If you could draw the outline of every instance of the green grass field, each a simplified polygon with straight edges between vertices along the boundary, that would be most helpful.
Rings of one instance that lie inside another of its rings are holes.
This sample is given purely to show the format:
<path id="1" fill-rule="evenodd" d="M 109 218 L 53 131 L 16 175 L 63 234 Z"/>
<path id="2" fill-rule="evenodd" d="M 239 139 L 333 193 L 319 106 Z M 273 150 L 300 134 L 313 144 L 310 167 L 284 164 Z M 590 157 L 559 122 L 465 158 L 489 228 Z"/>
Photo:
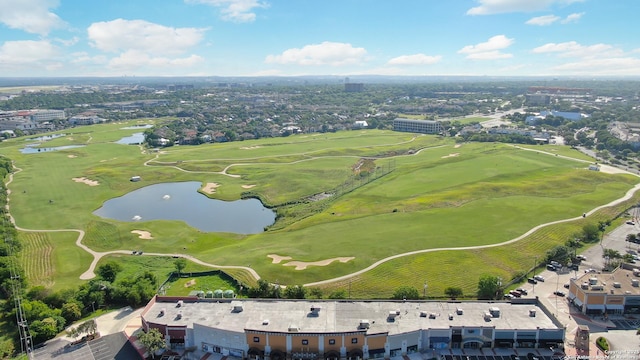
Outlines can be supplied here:
<path id="1" fill-rule="evenodd" d="M 321 286 L 326 290 L 351 288 L 352 297 L 388 297 L 396 286 L 412 285 L 420 289 L 427 280 L 431 296 L 441 295 L 447 286 L 459 286 L 468 294 L 473 292 L 479 276 L 487 272 L 509 278 L 511 274 L 531 268 L 532 258 L 565 241 L 586 223 L 614 217 L 622 207 L 572 222 L 544 228 L 528 238 L 506 246 L 459 251 L 453 248 L 496 244 L 510 240 L 545 222 L 575 217 L 618 198 L 638 182 L 636 176 L 588 171 L 588 164 L 563 158 L 589 159 L 577 151 L 558 146 L 532 147 L 550 154 L 527 151 L 505 144 L 483 143 L 456 144 L 449 138 L 374 130 L 302 135 L 228 143 L 169 147 L 156 152 L 112 142 L 141 130 L 121 128 L 153 121 L 141 121 L 66 129 L 65 135 L 40 146 L 86 145 L 76 149 L 24 155 L 18 151 L 28 142 L 21 138 L 0 143 L 0 153 L 14 160 L 20 170 L 11 184 L 11 212 L 18 226 L 29 229 L 81 229 L 87 232 L 83 243 L 96 251 L 127 250 L 161 253 L 185 253 L 211 264 L 249 266 L 269 281 L 284 284 L 304 284 L 350 274 L 388 256 L 425 249 L 451 248 L 399 258 L 346 281 Z M 281 212 L 283 224 L 263 233 L 252 235 L 201 232 L 178 221 L 119 222 L 91 215 L 103 202 L 150 184 L 177 181 L 216 182 L 220 185 L 210 197 L 235 201 L 249 188 L 271 205 L 290 204 Z M 22 258 L 30 283 L 62 288 L 78 283 L 78 276 L 87 269 L 92 257 L 75 246 L 76 232 L 20 233 L 25 245 Z M 150 266 L 161 281 L 172 269 L 171 258 L 160 258 L 156 264 L 150 257 L 111 255 L 101 260 L 117 258 L 131 274 Z M 371 159 L 376 167 L 393 169 L 389 174 L 357 187 L 357 169 L 363 158 Z M 316 262 L 339 257 L 354 257 L 349 261 L 297 270 L 292 266 L 283 266 L 289 261 Z M 342 189 L 350 182 L 353 190 L 315 203 L 294 204 L 310 195 Z M 247 271 L 228 268 L 227 272 L 246 284 L 256 284 Z M 82 176 L 100 183 L 95 187 L 71 180 Z M 153 240 L 141 239 L 132 230 L 151 231 Z M 292 258 L 276 265 L 268 255 L 273 254 Z M 129 182 L 130 176 L 141 175 L 142 182 Z"/>

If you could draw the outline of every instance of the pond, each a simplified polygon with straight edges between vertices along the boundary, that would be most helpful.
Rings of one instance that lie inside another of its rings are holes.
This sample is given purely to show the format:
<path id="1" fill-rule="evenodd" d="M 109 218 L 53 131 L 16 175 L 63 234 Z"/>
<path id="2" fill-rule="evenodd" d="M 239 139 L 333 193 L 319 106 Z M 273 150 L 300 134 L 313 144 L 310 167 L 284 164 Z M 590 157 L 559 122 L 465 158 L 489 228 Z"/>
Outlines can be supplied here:
<path id="1" fill-rule="evenodd" d="M 151 128 L 155 125 L 149 124 L 145 124 L 141 125 L 135 125 L 121 128 L 119 128 L 123 130 L 140 129 L 144 129 Z"/>
<path id="2" fill-rule="evenodd" d="M 258 199 L 248 199 L 228 202 L 209 198 L 197 191 L 203 186 L 200 182 L 190 182 L 164 183 L 147 186 L 131 192 L 123 196 L 106 201 L 101 208 L 97 209 L 92 214 L 105 218 L 128 222 L 156 220 L 181 220 L 193 227 L 205 232 L 226 232 L 242 234 L 254 234 L 263 232 L 265 227 L 271 225 L 275 220 L 275 214 L 272 210 L 265 208 Z"/>
<path id="3" fill-rule="evenodd" d="M 20 149 L 21 154 L 30 154 L 46 152 L 54 152 L 54 151 L 70 149 L 83 147 L 86 145 L 71 145 L 54 147 L 38 148 L 33 146 L 35 146 L 41 145 L 39 144 L 32 144 L 34 145 L 27 146 L 24 148 Z"/>
<path id="4" fill-rule="evenodd" d="M 130 145 L 136 145 L 141 144 L 145 141 L 144 133 L 140 132 L 141 133 L 135 133 L 129 136 L 121 138 L 121 139 L 117 141 L 115 142 L 119 144 Z"/>

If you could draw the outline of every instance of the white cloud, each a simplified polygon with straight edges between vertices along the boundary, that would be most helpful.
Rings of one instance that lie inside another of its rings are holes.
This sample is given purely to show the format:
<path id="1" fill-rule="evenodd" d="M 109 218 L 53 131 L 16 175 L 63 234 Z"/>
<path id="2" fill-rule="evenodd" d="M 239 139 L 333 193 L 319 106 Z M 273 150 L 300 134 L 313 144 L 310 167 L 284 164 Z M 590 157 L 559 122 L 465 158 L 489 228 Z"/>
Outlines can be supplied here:
<path id="1" fill-rule="evenodd" d="M 611 58 L 592 58 L 574 62 L 562 64 L 555 67 L 553 69 L 564 74 L 583 75 L 640 75 L 640 59 L 631 57 L 613 57 Z"/>
<path id="2" fill-rule="evenodd" d="M 367 51 L 363 48 L 353 47 L 350 43 L 325 42 L 318 44 L 307 45 L 301 48 L 294 48 L 286 50 L 278 55 L 268 55 L 265 60 L 266 63 L 307 65 L 321 65 L 340 66 L 352 64 L 358 64 L 366 61 Z"/>
<path id="3" fill-rule="evenodd" d="M 202 40 L 205 29 L 191 28 L 178 28 L 168 27 L 143 20 L 131 20 L 118 19 L 106 22 L 99 22 L 91 24 L 87 31 L 91 45 L 103 51 L 110 52 L 126 51 L 135 49 L 145 53 L 156 54 L 180 54 L 195 46 Z"/>
<path id="4" fill-rule="evenodd" d="M 537 47 L 532 50 L 533 53 L 556 53 L 561 57 L 585 57 L 589 58 L 594 57 L 600 57 L 604 56 L 608 57 L 621 55 L 622 51 L 610 45 L 601 43 L 592 45 L 585 46 L 573 41 L 568 42 L 558 43 L 548 43 L 541 46 Z"/>
<path id="5" fill-rule="evenodd" d="M 541 16 L 532 18 L 525 22 L 525 24 L 531 25 L 544 26 L 550 25 L 555 22 L 561 19 L 560 17 L 553 15 L 543 15 L 545 16 Z"/>
<path id="6" fill-rule="evenodd" d="M 564 19 L 560 22 L 563 24 L 567 24 L 571 23 L 576 22 L 586 13 L 582 12 L 580 13 L 573 13 L 569 15 Z"/>
<path id="7" fill-rule="evenodd" d="M 204 59 L 197 55 L 191 55 L 185 58 L 152 57 L 145 53 L 134 50 L 130 50 L 123 53 L 119 56 L 110 60 L 108 66 L 114 70 L 123 71 L 132 71 L 144 68 L 148 71 L 148 68 L 154 68 L 191 67 L 204 61 Z"/>
<path id="8" fill-rule="evenodd" d="M 66 24 L 56 15 L 48 10 L 58 6 L 58 0 L 0 0 L 0 22 L 11 28 L 42 35 L 46 35 L 53 29 L 62 27 Z"/>
<path id="9" fill-rule="evenodd" d="M 222 18 L 226 20 L 238 22 L 251 22 L 255 20 L 256 16 L 255 12 L 252 11 L 257 8 L 265 8 L 269 6 L 268 3 L 257 0 L 185 0 L 185 3 L 210 5 L 216 7 L 221 8 Z"/>
<path id="10" fill-rule="evenodd" d="M 492 37 L 486 42 L 473 45 L 467 45 L 457 52 L 463 54 L 467 54 L 466 58 L 477 60 L 486 60 L 510 58 L 514 55 L 507 53 L 502 53 L 500 50 L 504 49 L 513 44 L 514 40 L 506 37 L 505 35 L 497 35 Z"/>
<path id="11" fill-rule="evenodd" d="M 585 0 L 476 0 L 480 5 L 472 8 L 467 11 L 467 15 L 485 15 L 516 12 L 531 12 L 544 10 L 549 8 L 554 5 L 567 5 L 576 2 L 581 2 Z"/>
<path id="12" fill-rule="evenodd" d="M 413 55 L 404 55 L 391 59 L 386 63 L 389 65 L 429 65 L 437 63 L 443 58 L 439 55 L 433 56 L 422 54 L 415 54 Z"/>
<path id="13" fill-rule="evenodd" d="M 34 40 L 27 40 L 23 41 L 7 41 L 0 46 L 0 69 L 10 69 L 32 67 L 48 67 L 55 63 L 54 59 L 59 55 L 58 48 L 46 40 L 32 41 Z"/>

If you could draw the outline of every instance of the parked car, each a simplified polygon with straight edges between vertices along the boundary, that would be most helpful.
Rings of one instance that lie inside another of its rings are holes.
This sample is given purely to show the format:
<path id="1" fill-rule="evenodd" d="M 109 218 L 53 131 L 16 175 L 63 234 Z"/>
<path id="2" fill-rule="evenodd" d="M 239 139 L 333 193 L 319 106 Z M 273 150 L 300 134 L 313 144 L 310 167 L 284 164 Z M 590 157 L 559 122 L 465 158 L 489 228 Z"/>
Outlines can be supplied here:
<path id="1" fill-rule="evenodd" d="M 564 288 L 569 289 L 570 285 L 571 284 L 567 283 L 563 285 Z"/>
<path id="2" fill-rule="evenodd" d="M 523 295 L 527 295 L 528 293 L 529 292 L 525 289 L 521 287 L 519 288 L 518 288 L 515 290 L 519 292 Z"/>
<path id="3" fill-rule="evenodd" d="M 515 297 L 511 294 L 508 293 L 504 295 L 504 299 L 506 299 L 510 300 L 514 298 Z"/>
<path id="4" fill-rule="evenodd" d="M 534 275 L 534 279 L 540 282 L 544 282 L 545 281 L 544 277 L 540 275 L 536 275 L 535 277 Z"/>
<path id="5" fill-rule="evenodd" d="M 556 267 L 555 266 L 551 264 L 547 264 L 546 266 L 547 270 L 554 271 L 556 271 Z"/>
<path id="6" fill-rule="evenodd" d="M 527 279 L 528 283 L 532 284 L 536 284 L 538 283 L 536 279 L 532 278 L 529 278 Z"/>
<path id="7" fill-rule="evenodd" d="M 626 221 L 626 224 L 630 225 L 634 225 L 636 224 L 632 221 Z"/>
<path id="8" fill-rule="evenodd" d="M 581 255 L 577 255 L 576 258 L 582 260 L 582 261 L 586 261 L 587 259 L 585 255 L 579 254 Z"/>
<path id="9" fill-rule="evenodd" d="M 523 295 L 520 292 L 513 290 L 508 293 L 510 294 L 517 298 L 521 297 Z"/>
<path id="10" fill-rule="evenodd" d="M 596 271 L 595 269 L 591 268 L 587 269 L 585 269 L 585 273 L 595 273 Z"/>
<path id="11" fill-rule="evenodd" d="M 565 293 L 561 291 L 557 290 L 558 291 L 554 291 L 554 295 L 562 297 L 566 296 L 565 295 Z"/>

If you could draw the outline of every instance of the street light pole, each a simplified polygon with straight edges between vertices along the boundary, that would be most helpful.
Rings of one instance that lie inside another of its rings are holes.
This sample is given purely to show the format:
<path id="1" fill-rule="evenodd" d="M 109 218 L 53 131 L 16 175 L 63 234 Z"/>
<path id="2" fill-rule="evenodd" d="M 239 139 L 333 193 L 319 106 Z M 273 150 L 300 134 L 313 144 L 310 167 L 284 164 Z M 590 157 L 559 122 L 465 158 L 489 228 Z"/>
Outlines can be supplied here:
<path id="1" fill-rule="evenodd" d="M 423 296 L 425 299 L 426 301 L 426 295 L 428 284 L 427 286 L 427 281 L 425 280 L 423 287 Z"/>

